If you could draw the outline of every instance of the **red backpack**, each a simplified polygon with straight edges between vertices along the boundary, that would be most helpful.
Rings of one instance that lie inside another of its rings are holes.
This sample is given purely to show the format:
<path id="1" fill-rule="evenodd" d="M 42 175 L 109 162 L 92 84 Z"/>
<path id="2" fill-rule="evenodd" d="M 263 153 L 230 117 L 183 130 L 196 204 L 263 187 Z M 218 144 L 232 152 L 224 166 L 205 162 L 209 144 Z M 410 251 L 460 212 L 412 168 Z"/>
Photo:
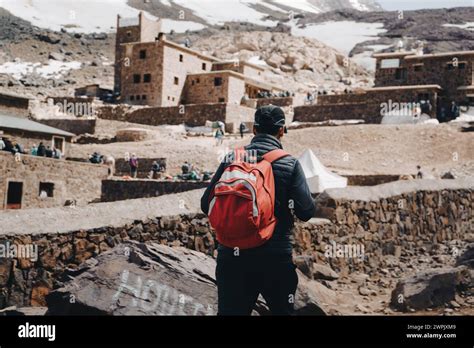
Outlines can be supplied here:
<path id="1" fill-rule="evenodd" d="M 218 242 L 227 247 L 245 249 L 254 248 L 262 245 L 272 237 L 276 223 L 276 219 L 274 215 L 275 195 L 274 177 L 271 163 L 289 154 L 279 149 L 271 151 L 264 155 L 262 160 L 257 163 L 256 157 L 250 158 L 243 147 L 234 151 L 234 158 L 231 164 L 227 166 L 219 180 L 216 184 L 210 196 L 209 212 L 208 214 L 210 223 L 216 232 Z"/>

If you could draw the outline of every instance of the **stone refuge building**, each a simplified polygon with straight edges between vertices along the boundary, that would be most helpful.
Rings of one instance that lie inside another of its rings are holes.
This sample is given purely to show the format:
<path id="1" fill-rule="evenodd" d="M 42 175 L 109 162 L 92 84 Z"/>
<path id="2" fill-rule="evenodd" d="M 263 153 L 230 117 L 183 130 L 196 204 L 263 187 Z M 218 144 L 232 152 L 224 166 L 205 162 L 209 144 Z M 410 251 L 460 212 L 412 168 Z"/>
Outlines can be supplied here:
<path id="1" fill-rule="evenodd" d="M 444 120 L 449 117 L 450 104 L 454 101 L 458 104 L 474 104 L 474 51 L 449 52 L 445 53 L 425 54 L 419 51 L 400 51 L 388 53 L 379 53 L 372 55 L 376 60 L 375 87 L 353 93 L 334 95 L 326 95 L 318 96 L 317 101 L 314 105 L 295 107 L 295 120 L 309 122 L 324 121 L 328 119 L 362 119 L 369 123 L 380 123 L 384 115 L 392 110 L 388 106 L 411 105 L 423 102 L 429 102 L 431 109 L 423 111 L 433 118 Z"/>
<path id="2" fill-rule="evenodd" d="M 69 200 L 81 205 L 101 198 L 101 182 L 108 177 L 108 170 L 106 166 L 22 154 L 14 157 L 10 152 L 0 150 L 0 209 L 45 208 L 64 205 Z M 42 142 L 46 146 L 55 147 L 61 150 L 63 155 L 67 154 L 68 149 L 74 134 L 36 122 L 26 119 L 10 116 L 0 115 L 0 137 L 8 139 L 13 143 L 20 143 L 28 154 L 33 145 Z"/>
<path id="3" fill-rule="evenodd" d="M 148 106 L 154 109 L 158 118 L 165 113 L 168 119 L 170 113 L 182 120 L 182 115 L 191 104 L 196 113 L 196 105 L 230 104 L 245 108 L 249 108 L 242 102 L 245 95 L 250 99 L 255 99 L 263 92 L 276 93 L 283 92 L 283 88 L 263 82 L 262 78 L 265 68 L 248 62 L 240 61 L 223 61 L 167 40 L 165 34 L 161 32 L 161 21 L 150 20 L 141 12 L 137 18 L 117 18 L 114 89 L 118 102 L 125 104 Z M 242 110 L 243 118 L 233 117 L 227 113 L 220 117 L 224 123 L 230 117 L 234 122 L 252 122 L 253 113 Z M 160 109 L 175 108 L 168 111 Z M 207 120 L 203 118 L 201 125 Z"/>
<path id="4" fill-rule="evenodd" d="M 26 149 L 31 149 L 34 145 L 38 145 L 41 141 L 46 147 L 49 146 L 59 149 L 64 156 L 67 154 L 69 144 L 75 135 L 71 133 L 43 124 L 27 119 L 0 114 L 0 136 L 8 139 L 14 143 L 20 144 Z"/>

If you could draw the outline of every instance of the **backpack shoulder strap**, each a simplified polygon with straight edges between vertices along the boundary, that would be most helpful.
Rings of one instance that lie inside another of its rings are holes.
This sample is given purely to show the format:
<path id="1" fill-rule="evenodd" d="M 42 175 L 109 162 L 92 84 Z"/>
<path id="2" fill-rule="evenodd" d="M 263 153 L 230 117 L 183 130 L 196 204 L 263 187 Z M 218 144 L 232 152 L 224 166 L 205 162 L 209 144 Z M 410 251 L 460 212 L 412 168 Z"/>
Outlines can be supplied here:
<path id="1" fill-rule="evenodd" d="M 263 157 L 263 159 L 271 163 L 282 158 L 291 155 L 285 151 L 281 149 L 277 149 L 266 153 Z"/>

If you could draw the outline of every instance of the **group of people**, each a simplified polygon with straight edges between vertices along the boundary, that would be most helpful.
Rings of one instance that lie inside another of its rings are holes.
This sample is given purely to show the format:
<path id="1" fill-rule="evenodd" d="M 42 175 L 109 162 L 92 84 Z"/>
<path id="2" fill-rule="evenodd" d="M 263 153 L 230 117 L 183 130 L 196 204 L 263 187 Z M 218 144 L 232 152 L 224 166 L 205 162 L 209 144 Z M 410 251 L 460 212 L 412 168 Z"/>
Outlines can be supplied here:
<path id="1" fill-rule="evenodd" d="M 60 159 L 62 158 L 62 154 L 60 150 L 54 147 L 46 146 L 41 141 L 38 146 L 35 143 L 32 147 L 30 151 L 30 154 L 34 156 L 46 157 L 51 158 Z"/>
<path id="2" fill-rule="evenodd" d="M 4 137 L 0 137 L 0 151 L 5 151 L 9 152 L 13 154 L 20 153 L 22 154 L 25 153 L 23 146 L 20 144 L 15 142 L 15 143 Z"/>
<path id="3" fill-rule="evenodd" d="M 279 97 L 281 98 L 294 96 L 295 94 L 288 91 L 282 91 L 278 93 L 275 93 L 267 91 L 261 91 L 257 93 L 257 98 L 275 98 Z"/>
<path id="4" fill-rule="evenodd" d="M 0 151 L 6 151 L 12 153 L 13 155 L 20 154 L 29 154 L 33 156 L 45 157 L 58 159 L 62 159 L 62 154 L 60 150 L 54 147 L 46 146 L 41 141 L 38 145 L 34 144 L 28 153 L 22 144 L 16 142 L 12 142 L 12 141 L 5 137 L 0 137 Z"/>
<path id="5" fill-rule="evenodd" d="M 181 168 L 182 173 L 176 177 L 178 177 L 178 179 L 189 181 L 187 180 L 200 181 L 206 181 L 210 180 L 212 176 L 212 172 L 204 172 L 200 173 L 200 171 L 193 166 L 190 162 L 186 161 L 185 161 Z"/>

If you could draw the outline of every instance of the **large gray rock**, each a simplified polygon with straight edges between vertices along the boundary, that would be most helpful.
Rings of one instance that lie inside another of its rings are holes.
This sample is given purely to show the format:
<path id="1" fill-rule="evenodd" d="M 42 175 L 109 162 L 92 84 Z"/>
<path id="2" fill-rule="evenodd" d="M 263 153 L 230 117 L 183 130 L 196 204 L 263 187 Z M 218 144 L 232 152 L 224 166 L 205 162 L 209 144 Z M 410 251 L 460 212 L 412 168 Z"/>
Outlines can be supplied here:
<path id="1" fill-rule="evenodd" d="M 455 299 L 455 296 L 458 289 L 470 284 L 471 280 L 470 271 L 464 266 L 455 268 L 433 269 L 399 281 L 392 293 L 391 300 L 391 306 L 396 309 L 402 311 L 407 311 L 411 309 L 416 310 L 439 307 Z"/>
<path id="2" fill-rule="evenodd" d="M 460 255 L 456 262 L 456 265 L 465 265 L 473 269 L 474 269 L 474 243 L 468 245 L 467 249 Z"/>
<path id="3" fill-rule="evenodd" d="M 217 292 L 215 278 L 215 260 L 204 254 L 181 247 L 174 248 L 155 243 L 141 243 L 130 241 L 83 263 L 77 270 L 70 272 L 63 287 L 50 293 L 47 298 L 48 314 L 57 315 L 208 315 L 215 315 L 217 311 Z M 296 313 L 303 315 L 323 315 L 327 313 L 319 303 L 332 303 L 333 291 L 299 273 L 299 286 L 295 298 Z M 268 314 L 265 304 L 259 301 L 256 310 L 259 314 Z"/>

